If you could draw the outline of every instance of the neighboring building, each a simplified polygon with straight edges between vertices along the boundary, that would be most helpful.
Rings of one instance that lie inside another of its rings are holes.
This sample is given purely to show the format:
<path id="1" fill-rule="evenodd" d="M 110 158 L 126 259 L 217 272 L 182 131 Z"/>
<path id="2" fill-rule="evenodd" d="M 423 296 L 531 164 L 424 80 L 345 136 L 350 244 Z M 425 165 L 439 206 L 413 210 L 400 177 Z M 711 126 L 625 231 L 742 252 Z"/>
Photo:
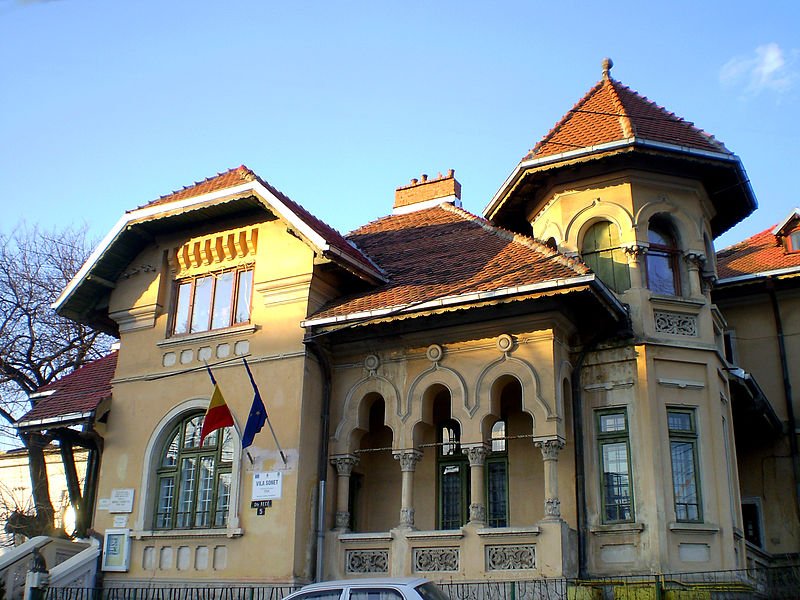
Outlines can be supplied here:
<path id="1" fill-rule="evenodd" d="M 726 355 L 731 365 L 742 369 L 733 371 L 733 381 L 743 392 L 738 412 L 742 417 L 736 422 L 744 533 L 748 544 L 773 556 L 789 555 L 796 557 L 800 543 L 800 509 L 797 485 L 800 480 L 800 464 L 796 416 L 799 412 L 800 365 L 800 209 L 795 209 L 782 223 L 723 250 L 718 253 L 719 277 L 713 297 L 726 318 L 725 339 Z"/>
<path id="2" fill-rule="evenodd" d="M 10 513 L 16 511 L 32 515 L 34 506 L 33 502 L 27 450 L 22 448 L 7 451 L 0 455 L 0 553 L 6 548 L 18 545 L 24 541 L 20 536 L 6 530 L 6 523 Z M 76 515 L 70 500 L 64 466 L 59 447 L 50 444 L 44 451 L 49 487 L 50 498 L 55 511 L 55 527 L 71 532 L 76 526 Z M 81 451 L 75 454 L 76 475 L 82 482 L 85 478 L 87 451 Z"/>
<path id="3" fill-rule="evenodd" d="M 177 191 L 125 214 L 62 294 L 56 310 L 121 338 L 107 419 L 92 424 L 103 443 L 94 529 L 129 528 L 132 550 L 127 572 L 106 574 L 106 585 L 236 582 L 279 584 L 380 573 L 471 581 L 561 576 L 732 570 L 746 565 L 730 378 L 738 382 L 722 352 L 725 321 L 710 297 L 717 270 L 712 240 L 755 210 L 755 200 L 739 159 L 712 137 L 611 78 L 609 61 L 600 80 L 515 168 L 479 218 L 463 210 L 454 173 L 416 180 L 396 190 L 393 213 L 342 236 L 243 166 Z M 204 364 L 209 364 L 236 419 L 235 425 L 199 444 L 199 427 L 212 390 Z M 254 393 L 240 358 L 246 356 L 264 398 L 280 449 L 266 426 L 245 453 L 240 441 Z M 282 483 L 270 507 L 250 508 L 256 474 Z M 780 552 L 798 552 L 797 536 L 785 538 Z M 112 499 L 121 500 L 114 513 L 104 510 Z"/>

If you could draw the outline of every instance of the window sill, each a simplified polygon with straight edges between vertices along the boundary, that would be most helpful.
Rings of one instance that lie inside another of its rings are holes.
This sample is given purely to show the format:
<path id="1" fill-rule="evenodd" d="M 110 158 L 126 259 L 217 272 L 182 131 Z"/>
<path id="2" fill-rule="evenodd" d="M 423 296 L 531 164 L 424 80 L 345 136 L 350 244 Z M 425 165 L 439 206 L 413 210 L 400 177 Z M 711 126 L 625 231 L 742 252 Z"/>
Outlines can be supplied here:
<path id="1" fill-rule="evenodd" d="M 533 527 L 508 527 L 486 528 L 481 528 L 476 531 L 477 535 L 481 537 L 499 537 L 536 536 L 540 535 L 540 529 L 537 525 Z"/>
<path id="2" fill-rule="evenodd" d="M 700 534 L 705 535 L 713 535 L 720 532 L 719 526 L 705 523 L 679 522 L 670 522 L 668 526 L 669 530 L 676 533 Z"/>
<path id="3" fill-rule="evenodd" d="M 338 538 L 340 542 L 375 542 L 379 541 L 383 542 L 390 541 L 393 539 L 391 532 L 376 532 L 366 533 L 350 532 L 348 533 L 343 533 L 339 534 Z"/>
<path id="4" fill-rule="evenodd" d="M 627 522 L 625 523 L 603 524 L 591 526 L 590 529 L 591 533 L 603 535 L 624 534 L 640 534 L 644 529 L 644 524 L 637 522 Z"/>
<path id="5" fill-rule="evenodd" d="M 419 540 L 429 539 L 433 540 L 438 539 L 444 540 L 451 539 L 459 539 L 464 537 L 464 533 L 460 528 L 455 530 L 443 530 L 421 531 L 416 531 L 412 530 L 405 533 L 405 537 L 408 539 L 421 539 Z"/>
<path id="6" fill-rule="evenodd" d="M 189 344 L 194 342 L 205 341 L 225 337 L 231 335 L 251 334 L 257 330 L 258 326 L 254 324 L 242 325 L 220 329 L 188 334 L 167 338 L 156 343 L 157 347 L 164 348 Z"/>
<path id="7" fill-rule="evenodd" d="M 700 309 L 707 303 L 703 300 L 680 296 L 674 296 L 655 294 L 650 295 L 650 303 L 661 308 L 671 309 L 679 308 L 687 311 L 699 313 Z"/>
<path id="8" fill-rule="evenodd" d="M 132 531 L 130 536 L 137 540 L 156 539 L 201 539 L 214 538 L 218 539 L 227 538 L 237 538 L 243 535 L 243 529 L 238 528 L 232 529 L 215 529 L 193 530 L 170 530 L 158 531 L 150 530 Z"/>

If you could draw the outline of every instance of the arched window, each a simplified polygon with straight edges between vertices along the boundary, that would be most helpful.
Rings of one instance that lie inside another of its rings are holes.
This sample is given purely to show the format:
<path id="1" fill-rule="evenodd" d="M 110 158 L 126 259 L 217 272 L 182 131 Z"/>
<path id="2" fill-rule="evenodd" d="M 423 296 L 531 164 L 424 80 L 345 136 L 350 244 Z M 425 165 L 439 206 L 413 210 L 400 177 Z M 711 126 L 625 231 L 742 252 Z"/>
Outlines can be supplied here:
<path id="1" fill-rule="evenodd" d="M 601 221 L 592 225 L 586 232 L 583 238 L 581 249 L 581 255 L 584 262 L 596 273 L 600 280 L 619 294 L 631 287 L 630 276 L 627 258 L 624 250 L 620 245 L 620 238 L 618 228 L 609 221 Z"/>
<path id="2" fill-rule="evenodd" d="M 437 464 L 439 495 L 438 528 L 443 529 L 458 529 L 466 522 L 469 503 L 469 465 L 467 457 L 461 452 L 460 433 L 460 427 L 457 421 L 450 418 L 440 423 L 438 430 L 438 443 Z"/>
<path id="3" fill-rule="evenodd" d="M 190 413 L 175 424 L 160 450 L 156 470 L 156 493 L 153 523 L 154 529 L 225 528 L 231 503 L 232 481 L 232 466 L 234 458 L 234 441 L 230 427 L 212 432 L 200 445 L 200 434 L 204 417 L 202 413 Z"/>
<path id="4" fill-rule="evenodd" d="M 486 462 L 487 508 L 487 526 L 492 527 L 506 527 L 508 523 L 508 464 L 506 422 L 499 419 L 493 426 L 491 432 L 491 450 Z"/>
<path id="5" fill-rule="evenodd" d="M 649 222 L 648 235 L 649 248 L 647 254 L 647 280 L 648 288 L 655 293 L 669 295 L 680 295 L 681 291 L 680 286 L 679 253 L 676 238 L 670 223 L 663 219 L 656 217 Z"/>

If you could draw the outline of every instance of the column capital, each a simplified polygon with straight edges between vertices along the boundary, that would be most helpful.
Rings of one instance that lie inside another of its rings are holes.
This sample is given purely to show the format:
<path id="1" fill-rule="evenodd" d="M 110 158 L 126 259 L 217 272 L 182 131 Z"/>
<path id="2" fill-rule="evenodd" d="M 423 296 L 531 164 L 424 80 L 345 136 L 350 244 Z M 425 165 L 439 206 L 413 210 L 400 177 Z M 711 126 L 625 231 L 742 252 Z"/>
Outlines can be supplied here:
<path id="1" fill-rule="evenodd" d="M 336 468 L 338 476 L 350 476 L 354 467 L 358 464 L 359 460 L 357 456 L 349 454 L 344 455 L 336 455 L 330 458 L 330 462 Z"/>
<path id="2" fill-rule="evenodd" d="M 559 452 L 565 447 L 565 443 L 558 439 L 548 439 L 546 440 L 538 440 L 534 441 L 534 445 L 540 449 L 542 453 L 543 459 L 545 461 L 557 460 Z"/>
<path id="3" fill-rule="evenodd" d="M 337 511 L 335 515 L 335 527 L 337 530 L 347 532 L 350 528 L 350 513 L 346 511 Z"/>
<path id="4" fill-rule="evenodd" d="M 462 452 L 468 456 L 470 466 L 482 466 L 485 464 L 485 460 L 490 451 L 488 444 L 484 443 L 477 443 L 479 444 L 462 445 Z"/>
<path id="5" fill-rule="evenodd" d="M 631 260 L 637 260 L 648 252 L 650 246 L 642 244 L 631 244 L 623 247 L 624 252 L 626 253 Z"/>
<path id="6" fill-rule="evenodd" d="M 706 255 L 696 252 L 686 252 L 683 257 L 688 267 L 700 270 L 703 268 L 706 262 Z"/>
<path id="7" fill-rule="evenodd" d="M 393 451 L 392 455 L 394 459 L 399 461 L 401 467 L 401 471 L 406 472 L 411 472 L 415 471 L 416 463 L 420 461 L 422 457 L 422 452 L 411 449 L 407 449 L 405 450 Z"/>

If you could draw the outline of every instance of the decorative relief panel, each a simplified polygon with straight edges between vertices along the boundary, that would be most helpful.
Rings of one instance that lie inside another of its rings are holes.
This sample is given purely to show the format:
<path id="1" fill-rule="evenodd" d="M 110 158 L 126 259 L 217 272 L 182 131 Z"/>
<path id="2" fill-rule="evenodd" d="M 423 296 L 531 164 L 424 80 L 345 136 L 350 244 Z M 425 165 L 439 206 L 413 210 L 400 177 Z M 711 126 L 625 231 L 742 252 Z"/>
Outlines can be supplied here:
<path id="1" fill-rule="evenodd" d="M 698 337 L 697 317 L 693 315 L 660 311 L 654 311 L 655 326 L 656 332 L 677 335 Z"/>
<path id="2" fill-rule="evenodd" d="M 246 259 L 253 256 L 257 252 L 258 228 L 248 227 L 221 234 L 216 234 L 191 240 L 182 246 L 174 249 L 168 256 L 169 266 L 174 273 L 191 271 L 200 268 L 205 268 L 222 263 Z"/>
<path id="3" fill-rule="evenodd" d="M 501 545 L 485 546 L 486 571 L 530 569 L 535 569 L 535 545 L 531 544 L 526 544 L 522 545 Z"/>
<path id="4" fill-rule="evenodd" d="M 374 549 L 372 550 L 347 550 L 345 557 L 345 569 L 347 573 L 388 573 L 388 561 L 389 553 L 388 549 Z"/>
<path id="5" fill-rule="evenodd" d="M 459 548 L 455 547 L 446 547 L 442 548 L 415 548 L 413 551 L 413 567 L 415 572 L 454 572 L 459 570 L 460 554 Z"/>

